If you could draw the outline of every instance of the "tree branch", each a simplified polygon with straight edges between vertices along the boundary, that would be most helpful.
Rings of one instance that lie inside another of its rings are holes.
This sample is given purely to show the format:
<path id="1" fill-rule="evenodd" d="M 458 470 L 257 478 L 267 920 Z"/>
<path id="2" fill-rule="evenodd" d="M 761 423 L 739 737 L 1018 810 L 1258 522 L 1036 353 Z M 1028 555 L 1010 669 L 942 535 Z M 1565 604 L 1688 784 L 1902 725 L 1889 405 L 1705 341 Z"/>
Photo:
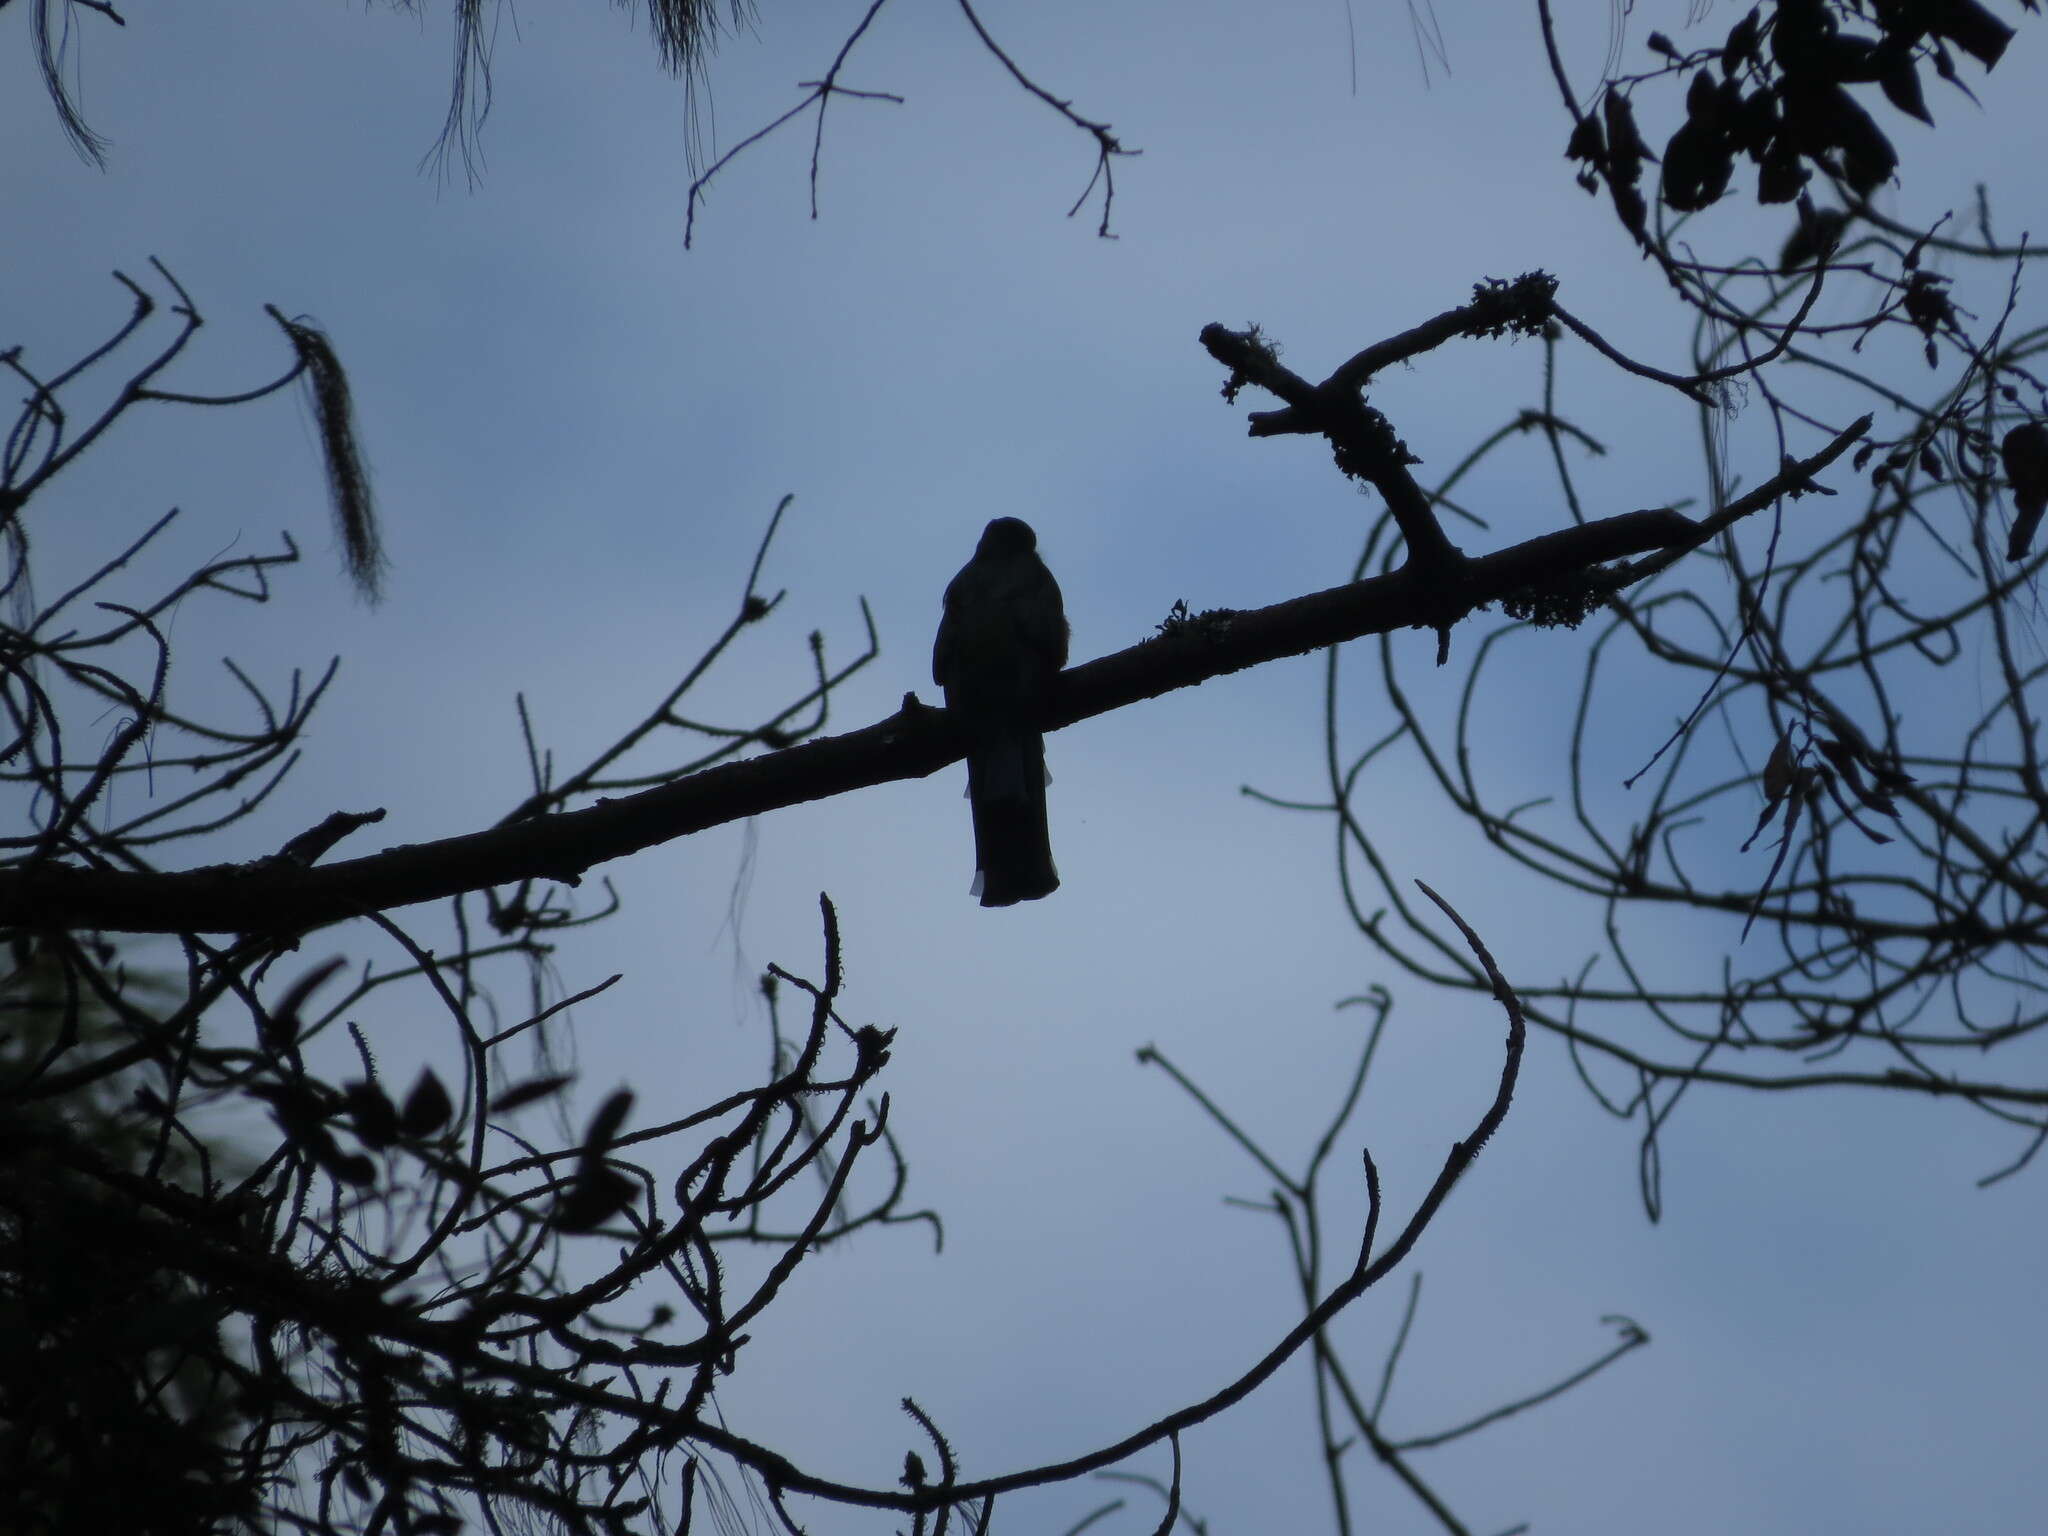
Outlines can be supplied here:
<path id="1" fill-rule="evenodd" d="M 359 916 L 532 878 L 574 884 L 595 865 L 725 823 L 887 782 L 927 776 L 964 756 L 964 740 L 948 714 L 907 695 L 899 712 L 867 728 L 713 768 L 666 785 L 590 807 L 309 869 L 278 862 L 210 866 L 171 874 L 55 865 L 0 873 L 0 925 L 144 932 L 292 934 Z M 1225 674 L 1369 635 L 1410 627 L 1447 628 L 1479 607 L 1560 585 L 1602 563 L 1696 544 L 1706 526 L 1669 509 L 1652 509 L 1566 527 L 1463 564 L 1454 580 L 1407 569 L 1248 611 L 1215 610 L 1169 626 L 1164 634 L 1062 673 L 1043 727 L 1053 730 Z M 1811 458 L 1793 463 L 1715 516 L 1716 529 L 1807 483 L 1868 429 L 1864 417 Z"/>

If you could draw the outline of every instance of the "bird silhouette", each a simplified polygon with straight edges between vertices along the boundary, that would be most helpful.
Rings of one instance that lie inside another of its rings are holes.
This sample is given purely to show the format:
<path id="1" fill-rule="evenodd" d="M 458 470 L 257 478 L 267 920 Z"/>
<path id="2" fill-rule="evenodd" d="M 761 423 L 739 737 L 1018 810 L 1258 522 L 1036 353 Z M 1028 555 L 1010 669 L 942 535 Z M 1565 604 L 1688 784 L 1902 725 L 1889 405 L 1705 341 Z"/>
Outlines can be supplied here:
<path id="1" fill-rule="evenodd" d="M 1047 781 L 1041 724 L 1053 681 L 1067 660 L 1069 632 L 1059 586 L 1037 553 L 1035 531 L 1020 519 L 1005 517 L 989 522 L 971 559 L 947 586 L 933 654 L 933 676 L 967 738 L 968 789 L 975 840 L 977 873 L 973 889 L 984 907 L 1005 906 L 1050 895 L 1060 884 L 1050 850 L 1045 791 Z"/>

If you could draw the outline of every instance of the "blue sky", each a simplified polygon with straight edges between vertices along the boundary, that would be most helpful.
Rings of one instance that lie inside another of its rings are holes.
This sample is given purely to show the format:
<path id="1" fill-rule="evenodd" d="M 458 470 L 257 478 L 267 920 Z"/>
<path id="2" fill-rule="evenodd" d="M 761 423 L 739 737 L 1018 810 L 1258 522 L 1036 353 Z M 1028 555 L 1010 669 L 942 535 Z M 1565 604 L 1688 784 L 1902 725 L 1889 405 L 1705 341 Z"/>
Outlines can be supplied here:
<path id="1" fill-rule="evenodd" d="M 626 13 L 592 5 L 502 11 L 482 180 L 420 173 L 446 106 L 451 17 L 297 1 L 83 18 L 80 96 L 112 152 L 103 174 L 69 152 L 33 76 L 24 5 L 0 16 L 0 195 L 9 211 L 0 339 L 46 361 L 73 355 L 126 311 L 107 270 L 165 260 L 209 316 L 184 382 L 229 390 L 277 370 L 285 354 L 262 302 L 325 325 L 351 372 L 394 565 L 387 603 L 363 609 L 332 570 L 313 432 L 297 400 L 137 420 L 50 492 L 35 532 L 47 587 L 177 504 L 162 571 L 293 533 L 312 554 L 271 609 L 182 609 L 179 685 L 219 698 L 215 656 L 344 670 L 289 794 L 203 856 L 250 858 L 337 807 L 390 809 L 352 851 L 471 830 L 523 793 L 514 693 L 569 762 L 609 742 L 724 623 L 777 498 L 797 499 L 764 581 L 788 599 L 710 684 L 697 712 L 737 714 L 804 683 L 808 630 L 850 656 L 868 598 L 884 651 L 834 702 L 834 729 L 867 725 L 928 684 L 939 594 L 991 516 L 1024 516 L 1064 588 L 1079 661 L 1143 639 L 1173 605 L 1252 607 L 1343 580 L 1371 512 L 1307 439 L 1248 440 L 1195 333 L 1257 320 L 1307 375 L 1463 299 L 1477 279 L 1548 268 L 1568 305 L 1638 355 L 1682 367 L 1686 329 L 1610 219 L 1571 185 L 1530 7 L 1443 19 L 1451 69 L 1421 63 L 1404 15 L 1358 7 L 1357 91 L 1338 5 L 981 6 L 1018 63 L 1145 154 L 1119 163 L 1115 242 L 1062 215 L 1089 175 L 1089 144 L 1007 83 L 950 6 L 892 0 L 844 80 L 907 102 L 834 106 L 814 224 L 807 213 L 808 128 L 794 126 L 723 173 L 684 252 L 684 99 Z M 732 1425 L 828 1475 L 887 1484 L 913 1438 L 895 1403 L 914 1394 L 979 1475 L 1086 1449 L 1216 1387 L 1294 1316 L 1275 1227 L 1220 1203 L 1263 1182 L 1133 1050 L 1156 1042 L 1295 1162 L 1349 1067 L 1364 1015 L 1337 1002 L 1386 983 L 1397 1010 L 1359 1125 L 1404 1212 L 1492 1092 L 1498 1013 L 1406 982 L 1343 920 L 1323 820 L 1261 808 L 1239 786 L 1313 798 L 1319 788 L 1320 666 L 1302 657 L 1082 723 L 1050 740 L 1058 895 L 999 913 L 976 907 L 959 769 L 723 828 L 609 868 L 630 908 L 558 957 L 571 987 L 625 970 L 620 989 L 576 1015 L 574 1044 L 592 1094 L 629 1080 L 648 1117 L 700 1103 L 758 1066 L 753 976 L 767 960 L 815 975 L 817 891 L 840 904 L 853 1015 L 901 1030 L 887 1083 L 919 1200 L 947 1216 L 945 1254 L 898 1230 L 804 1265 L 721 1399 Z M 1694 1101 L 1666 1134 L 1668 1214 L 1652 1229 L 1636 1203 L 1633 1128 L 1598 1117 L 1550 1041 L 1537 1040 L 1508 1126 L 1421 1244 L 1424 1302 L 1393 1409 L 1396 1432 L 1426 1432 L 1547 1382 L 1604 1347 L 1603 1313 L 1635 1316 L 1657 1343 L 1566 1400 L 1419 1462 L 1474 1529 L 1693 1533 L 2022 1529 L 2039 1516 L 2037 1448 L 2048 1396 L 2038 1175 L 1976 1192 L 2012 1141 L 1940 1106 L 1837 1095 Z M 1550 979 L 1588 946 L 1585 917 L 1537 900 L 1397 764 L 1372 791 L 1396 849 L 1524 973 Z M 1220 1531 L 1327 1529 L 1301 1370 L 1189 1439 L 1188 1504 Z M 1568 350 L 1568 397 L 1615 452 L 1582 468 L 1594 511 L 1617 512 L 1703 492 L 1690 411 Z M 1373 397 L 1432 466 L 1538 397 L 1538 349 L 1464 343 L 1380 380 Z M 723 147 L 783 110 L 830 59 L 858 8 L 776 5 L 716 54 L 705 128 Z M 2028 25 L 1980 94 L 1985 116 L 1939 101 L 1940 140 L 1905 124 L 1908 208 L 1959 196 L 1991 125 L 2039 141 L 2043 29 Z M 1493 528 L 1453 533 L 1475 553 L 1561 522 L 1553 482 L 1532 443 L 1467 484 Z M 1577 663 L 1531 654 L 1517 741 L 1547 741 Z M 1343 1318 L 1337 1336 L 1370 1377 L 1406 1294 L 1398 1285 Z M 1430 1529 L 1405 1493 L 1361 1468 L 1355 1506 L 1375 1530 Z M 1034 1529 L 1056 1530 L 1117 1489 L 1065 1488 L 1019 1506 Z M 1604 7 L 1566 41 L 1588 87 L 1606 50 Z M 394 1058 L 432 1034 L 414 1003 L 381 1023 Z M 1354 741 L 1380 720 L 1363 655 L 1351 665 Z M 1407 635 L 1409 676 L 1427 687 L 1431 636 Z M 1664 938 L 1710 964 L 1715 935 Z"/>

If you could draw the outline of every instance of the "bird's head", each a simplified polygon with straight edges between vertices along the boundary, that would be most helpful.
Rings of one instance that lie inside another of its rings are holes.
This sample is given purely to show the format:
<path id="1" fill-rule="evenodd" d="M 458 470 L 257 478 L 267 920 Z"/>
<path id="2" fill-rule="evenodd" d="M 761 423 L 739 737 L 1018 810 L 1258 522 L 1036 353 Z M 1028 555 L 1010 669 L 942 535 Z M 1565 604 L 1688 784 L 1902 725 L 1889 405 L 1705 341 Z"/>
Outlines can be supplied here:
<path id="1" fill-rule="evenodd" d="M 977 547 L 977 556 L 1011 557 L 1035 552 L 1036 542 L 1035 533 L 1031 526 L 1020 519 L 1012 517 L 1000 517 L 989 522 Z"/>

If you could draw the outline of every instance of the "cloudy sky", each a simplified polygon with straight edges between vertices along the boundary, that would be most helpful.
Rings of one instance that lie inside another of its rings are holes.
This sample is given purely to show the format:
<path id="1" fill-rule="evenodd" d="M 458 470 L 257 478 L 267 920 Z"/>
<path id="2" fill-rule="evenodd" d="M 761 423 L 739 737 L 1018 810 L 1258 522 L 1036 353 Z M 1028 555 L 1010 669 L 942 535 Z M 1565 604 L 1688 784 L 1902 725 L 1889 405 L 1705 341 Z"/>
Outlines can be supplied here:
<path id="1" fill-rule="evenodd" d="M 311 423 L 297 400 L 136 420 L 49 494 L 34 530 L 47 590 L 175 504 L 160 570 L 296 537 L 312 554 L 267 609 L 184 606 L 173 634 L 188 697 L 228 697 L 214 658 L 235 654 L 271 679 L 346 658 L 291 790 L 203 857 L 251 858 L 337 807 L 390 809 L 353 853 L 491 823 L 524 793 L 515 693 L 564 763 L 579 762 L 647 708 L 725 622 L 777 499 L 797 498 L 763 580 L 788 597 L 693 702 L 695 715 L 742 724 L 807 680 L 806 634 L 851 657 L 869 601 L 882 654 L 833 700 L 833 730 L 870 724 L 928 681 L 939 594 L 991 516 L 1025 517 L 1064 588 L 1077 661 L 1145 638 L 1173 605 L 1254 607 L 1345 579 L 1372 511 L 1307 439 L 1248 440 L 1195 336 L 1205 322 L 1261 323 L 1307 375 L 1465 298 L 1475 280 L 1547 268 L 1570 306 L 1643 357 L 1683 367 L 1686 328 L 1608 218 L 1571 185 L 1531 6 L 1442 17 L 1448 69 L 1389 8 L 1310 3 L 980 7 L 1019 65 L 1145 153 L 1118 163 L 1114 241 L 1064 213 L 1089 178 L 1090 144 L 1010 84 L 952 5 L 891 0 L 843 80 L 906 99 L 833 106 L 811 222 L 806 124 L 751 149 L 716 181 L 685 252 L 687 101 L 628 12 L 593 4 L 501 9 L 479 177 L 422 166 L 448 105 L 450 10 L 293 1 L 83 15 L 72 56 L 87 118 L 111 143 L 104 173 L 70 151 L 33 73 L 26 5 L 0 13 L 1 340 L 49 366 L 110 332 L 127 308 L 108 272 L 166 262 L 209 317 L 183 387 L 244 388 L 286 360 L 264 302 L 324 325 L 351 371 L 394 564 L 386 603 L 363 608 L 334 571 Z M 721 1400 L 734 1428 L 829 1476 L 888 1485 L 914 1437 L 894 1405 L 912 1394 L 949 1430 L 971 1476 L 1081 1452 L 1216 1388 L 1296 1316 L 1275 1224 L 1221 1202 L 1266 1183 L 1135 1050 L 1156 1043 L 1292 1164 L 1305 1153 L 1357 1051 L 1367 1011 L 1338 1005 L 1386 984 L 1396 1012 L 1358 1124 L 1403 1215 L 1493 1091 L 1499 1013 L 1402 979 L 1340 911 L 1325 820 L 1261 807 L 1240 786 L 1311 800 L 1320 792 L 1321 667 L 1301 657 L 1082 723 L 1050 742 L 1059 894 L 1004 912 L 976 907 L 959 768 L 718 830 L 611 867 L 629 910 L 559 955 L 570 988 L 627 973 L 573 1028 L 590 1090 L 632 1082 L 648 1118 L 701 1104 L 759 1065 L 758 968 L 818 972 L 817 892 L 839 903 L 853 1016 L 900 1030 L 887 1081 L 917 1200 L 947 1217 L 943 1255 L 911 1230 L 872 1234 L 801 1269 Z M 1423 1241 L 1424 1298 L 1387 1427 L 1424 1434 L 1547 1383 L 1600 1351 L 1625 1313 L 1656 1342 L 1580 1392 L 1418 1463 L 1474 1530 L 1695 1533 L 2024 1529 L 2039 1519 L 2038 1449 L 2048 1397 L 2040 1175 L 1976 1191 L 2013 1140 L 1944 1107 L 1851 1096 L 1695 1097 L 1665 1137 L 1667 1215 L 1652 1228 L 1637 1200 L 1634 1129 L 1597 1114 L 1551 1041 L 1537 1040 L 1508 1126 Z M 1534 899 L 1397 764 L 1370 791 L 1395 855 L 1454 901 L 1516 971 L 1550 981 L 1598 940 L 1583 915 Z M 1188 1439 L 1187 1505 L 1220 1532 L 1327 1530 L 1302 1369 Z M 1596 514 L 1700 495 L 1696 424 L 1671 401 L 1567 351 L 1567 398 L 1617 451 L 1583 469 Z M 793 105 L 858 18 L 858 6 L 777 3 L 718 51 L 697 120 L 715 153 Z M 1381 380 L 1373 399 L 1437 466 L 1539 396 L 1539 350 L 1465 343 Z M 1940 143 L 1902 135 L 1915 211 L 1966 191 L 1989 123 L 2040 139 L 2044 29 L 2026 26 L 1973 113 L 1949 99 Z M 1475 553 L 1563 520 L 1534 443 L 1467 485 L 1492 526 L 1455 534 Z M 1550 740 L 1578 664 L 1563 652 L 1526 661 L 1526 739 Z M 1390 1288 L 1342 1319 L 1337 1340 L 1370 1379 L 1406 1294 Z M 1403 1491 L 1360 1465 L 1353 1506 L 1373 1530 L 1434 1529 Z M 1075 1486 L 1018 1506 L 1033 1530 L 1055 1531 L 1123 1488 Z M 1590 87 L 1608 50 L 1606 8 L 1582 8 L 1569 63 Z M 1346 729 L 1362 743 L 1383 720 L 1361 663 Z M 1113 1529 L 1148 1530 L 1157 1510 L 1138 1500 Z"/>

